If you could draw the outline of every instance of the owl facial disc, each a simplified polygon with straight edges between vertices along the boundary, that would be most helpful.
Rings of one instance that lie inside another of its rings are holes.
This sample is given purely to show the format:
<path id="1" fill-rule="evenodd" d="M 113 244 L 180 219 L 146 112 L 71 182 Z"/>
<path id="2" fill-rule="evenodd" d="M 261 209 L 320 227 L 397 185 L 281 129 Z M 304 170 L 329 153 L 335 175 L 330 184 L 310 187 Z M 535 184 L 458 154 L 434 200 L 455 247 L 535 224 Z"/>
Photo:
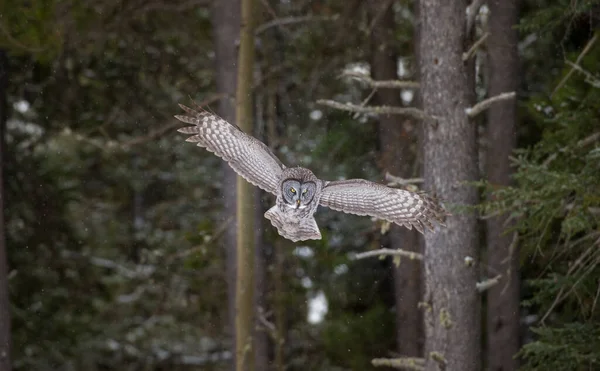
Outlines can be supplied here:
<path id="1" fill-rule="evenodd" d="M 302 182 L 297 179 L 288 179 L 282 182 L 282 195 L 286 206 L 293 209 L 304 209 L 311 203 L 316 189 L 316 185 L 313 181 Z"/>

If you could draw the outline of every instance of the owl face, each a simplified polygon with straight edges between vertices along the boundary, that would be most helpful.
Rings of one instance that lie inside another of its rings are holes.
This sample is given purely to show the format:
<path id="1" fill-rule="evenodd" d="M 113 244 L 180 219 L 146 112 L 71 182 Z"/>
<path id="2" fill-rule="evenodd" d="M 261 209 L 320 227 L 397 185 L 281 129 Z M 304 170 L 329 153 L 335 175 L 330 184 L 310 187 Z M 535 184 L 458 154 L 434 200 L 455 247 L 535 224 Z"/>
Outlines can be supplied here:
<path id="1" fill-rule="evenodd" d="M 316 184 L 311 181 L 302 181 L 295 179 L 287 179 L 282 182 L 282 195 L 286 206 L 297 209 L 305 209 L 312 201 L 316 192 Z"/>

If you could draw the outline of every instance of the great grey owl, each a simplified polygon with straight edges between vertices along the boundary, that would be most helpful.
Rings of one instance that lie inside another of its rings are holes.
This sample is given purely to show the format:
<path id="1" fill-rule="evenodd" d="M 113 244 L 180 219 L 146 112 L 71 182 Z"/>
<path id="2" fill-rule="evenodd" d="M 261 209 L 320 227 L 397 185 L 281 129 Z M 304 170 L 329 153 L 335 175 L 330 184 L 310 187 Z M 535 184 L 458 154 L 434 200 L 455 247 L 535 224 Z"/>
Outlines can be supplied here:
<path id="1" fill-rule="evenodd" d="M 276 204 L 263 215 L 277 228 L 280 235 L 294 242 L 313 239 L 321 239 L 321 234 L 313 216 L 319 205 L 351 214 L 372 216 L 409 228 L 414 227 L 423 234 L 424 228 L 433 229 L 433 220 L 442 225 L 446 212 L 435 200 L 425 195 L 390 187 L 361 179 L 334 181 L 324 181 L 319 179 L 308 169 L 300 167 L 288 168 L 277 158 L 265 144 L 245 133 L 236 126 L 207 111 L 198 112 L 181 104 L 179 105 L 190 116 L 178 115 L 174 116 L 180 121 L 194 125 L 177 129 L 180 133 L 193 135 L 185 141 L 193 142 L 222 158 L 241 176 L 254 185 L 276 196 Z"/>

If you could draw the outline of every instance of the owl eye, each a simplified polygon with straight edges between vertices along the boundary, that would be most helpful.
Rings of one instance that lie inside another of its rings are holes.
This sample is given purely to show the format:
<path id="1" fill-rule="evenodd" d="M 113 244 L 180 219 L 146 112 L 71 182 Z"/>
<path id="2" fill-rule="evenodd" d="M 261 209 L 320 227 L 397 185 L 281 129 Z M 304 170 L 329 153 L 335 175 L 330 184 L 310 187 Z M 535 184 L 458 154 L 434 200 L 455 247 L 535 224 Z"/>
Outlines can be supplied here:
<path id="1" fill-rule="evenodd" d="M 309 190 L 305 189 L 302 191 L 302 194 L 306 194 L 308 191 Z"/>
<path id="2" fill-rule="evenodd" d="M 294 194 L 296 193 L 296 189 L 293 187 L 289 189 L 291 190 L 290 191 Z"/>

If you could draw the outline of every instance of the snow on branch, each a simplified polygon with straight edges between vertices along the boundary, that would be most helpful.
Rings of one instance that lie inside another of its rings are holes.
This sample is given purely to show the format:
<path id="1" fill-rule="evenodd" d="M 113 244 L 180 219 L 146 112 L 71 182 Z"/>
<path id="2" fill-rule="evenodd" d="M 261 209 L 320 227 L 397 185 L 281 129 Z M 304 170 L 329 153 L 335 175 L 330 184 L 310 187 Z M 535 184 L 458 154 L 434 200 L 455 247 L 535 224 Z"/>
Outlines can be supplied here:
<path id="1" fill-rule="evenodd" d="M 420 85 L 418 82 L 405 80 L 374 80 L 369 76 L 363 73 L 350 71 L 344 71 L 341 76 L 343 77 L 347 77 L 351 79 L 359 81 L 373 88 L 400 88 L 398 89 L 406 88 L 417 89 Z"/>
<path id="2" fill-rule="evenodd" d="M 471 118 L 475 117 L 482 112 L 487 109 L 493 104 L 497 102 L 512 99 L 516 97 L 516 92 L 505 92 L 507 93 L 502 93 L 493 97 L 488 98 L 476 104 L 472 107 L 465 109 L 466 114 Z"/>
<path id="3" fill-rule="evenodd" d="M 372 365 L 376 367 L 388 367 L 418 371 L 424 370 L 425 361 L 424 358 L 404 357 L 400 358 L 376 358 L 371 361 Z"/>
<path id="4" fill-rule="evenodd" d="M 367 113 L 379 115 L 386 114 L 393 114 L 409 116 L 421 120 L 430 120 L 433 118 L 418 108 L 410 107 L 377 106 L 361 106 L 350 103 L 343 103 L 331 100 L 320 99 L 315 103 L 344 111 L 362 113 Z"/>
<path id="5" fill-rule="evenodd" d="M 355 260 L 378 256 L 400 256 L 407 257 L 412 260 L 423 260 L 423 255 L 419 253 L 404 250 L 400 249 L 395 249 L 383 248 L 377 250 L 369 251 L 355 254 L 354 257 Z"/>

